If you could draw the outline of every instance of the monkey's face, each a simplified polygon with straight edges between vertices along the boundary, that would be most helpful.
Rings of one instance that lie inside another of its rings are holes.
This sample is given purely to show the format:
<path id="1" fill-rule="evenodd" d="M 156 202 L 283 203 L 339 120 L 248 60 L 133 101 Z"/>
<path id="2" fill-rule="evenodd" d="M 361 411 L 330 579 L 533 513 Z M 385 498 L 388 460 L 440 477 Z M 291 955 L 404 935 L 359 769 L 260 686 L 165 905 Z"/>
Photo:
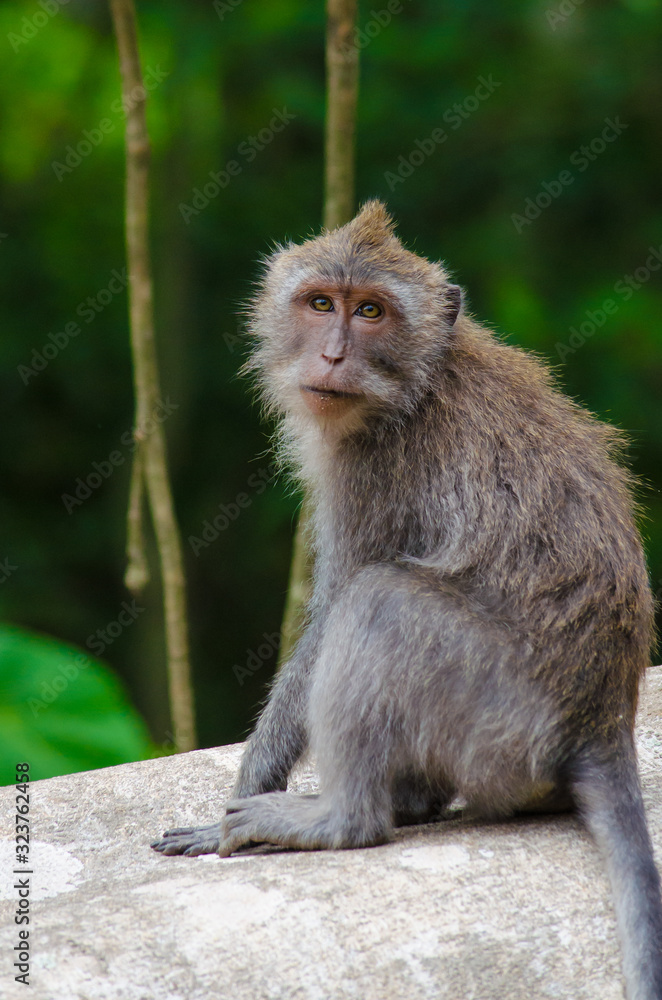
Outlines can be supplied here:
<path id="1" fill-rule="evenodd" d="M 257 346 L 246 368 L 256 373 L 268 409 L 299 421 L 321 425 L 325 431 L 341 437 L 367 425 L 373 417 L 396 418 L 412 410 L 434 381 L 461 306 L 461 290 L 450 283 L 442 265 L 432 263 L 406 250 L 392 232 L 392 223 L 380 202 L 370 202 L 350 224 L 301 244 L 278 248 L 268 259 L 260 290 L 249 307 L 250 328 Z"/>
<path id="2" fill-rule="evenodd" d="M 373 417 L 394 417 L 413 409 L 430 377 L 433 365 L 442 355 L 458 306 L 450 302 L 452 286 L 441 282 L 435 290 L 410 283 L 400 275 L 389 273 L 387 267 L 373 268 L 364 264 L 358 277 L 344 267 L 299 270 L 297 274 L 279 276 L 280 295 L 269 296 L 273 309 L 272 334 L 269 338 L 269 364 L 268 390 L 286 413 L 323 424 L 325 431 L 343 436 L 365 425 Z M 445 310 L 453 312 L 448 323 Z"/>
<path id="3" fill-rule="evenodd" d="M 394 392 L 389 376 L 395 365 L 389 358 L 388 346 L 399 318 L 398 305 L 384 290 L 371 287 L 338 286 L 327 282 L 306 282 L 295 294 L 291 302 L 292 318 L 293 376 L 304 404 L 312 414 L 330 421 L 349 417 L 350 411 L 365 410 Z"/>

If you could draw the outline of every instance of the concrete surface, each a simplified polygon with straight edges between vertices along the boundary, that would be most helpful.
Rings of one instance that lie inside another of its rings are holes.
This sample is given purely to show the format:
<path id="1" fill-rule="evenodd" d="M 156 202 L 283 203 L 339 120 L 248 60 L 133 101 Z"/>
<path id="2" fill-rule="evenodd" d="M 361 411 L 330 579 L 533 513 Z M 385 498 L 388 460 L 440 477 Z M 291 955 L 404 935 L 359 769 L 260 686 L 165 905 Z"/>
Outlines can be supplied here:
<path id="1" fill-rule="evenodd" d="M 623 1000 L 623 989 L 614 920 L 606 880 L 594 845 L 571 816 L 487 824 L 459 820 L 398 832 L 393 844 L 366 850 L 316 853 L 270 852 L 231 858 L 164 858 L 149 849 L 150 840 L 168 827 L 215 821 L 235 775 L 242 748 L 238 745 L 34 782 L 31 787 L 31 859 L 30 987 L 14 982 L 13 951 L 19 928 L 12 922 L 18 899 L 14 883 L 14 787 L 2 788 L 0 996 L 38 1000 L 331 1000 L 349 998 L 360 1000 Z M 638 747 L 649 821 L 659 861 L 662 856 L 662 667 L 649 671 L 639 716 Z M 294 783 L 301 791 L 314 788 L 313 772 L 302 767 Z"/>

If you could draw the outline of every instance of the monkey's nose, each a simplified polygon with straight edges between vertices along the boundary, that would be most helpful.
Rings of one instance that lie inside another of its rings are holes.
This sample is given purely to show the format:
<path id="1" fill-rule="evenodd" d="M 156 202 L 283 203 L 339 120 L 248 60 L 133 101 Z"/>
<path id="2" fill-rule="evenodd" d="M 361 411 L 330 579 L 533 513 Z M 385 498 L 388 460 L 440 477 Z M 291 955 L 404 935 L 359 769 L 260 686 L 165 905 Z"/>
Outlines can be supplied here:
<path id="1" fill-rule="evenodd" d="M 322 352 L 322 358 L 326 361 L 332 366 L 334 366 L 338 364 L 344 360 L 344 354 L 329 351 L 327 352 Z"/>

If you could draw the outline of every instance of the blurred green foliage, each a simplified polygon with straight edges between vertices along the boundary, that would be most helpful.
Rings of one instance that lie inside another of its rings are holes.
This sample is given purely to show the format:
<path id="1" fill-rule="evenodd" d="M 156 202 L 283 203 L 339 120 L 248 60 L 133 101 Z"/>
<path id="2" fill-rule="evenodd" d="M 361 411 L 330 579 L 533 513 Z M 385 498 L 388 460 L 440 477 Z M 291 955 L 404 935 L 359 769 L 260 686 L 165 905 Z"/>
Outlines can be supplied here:
<path id="1" fill-rule="evenodd" d="M 644 526 L 655 590 L 662 588 L 662 379 L 661 286 L 649 249 L 662 246 L 662 204 L 659 187 L 662 128 L 662 12 L 658 0 L 607 0 L 599 5 L 513 0 L 468 0 L 440 5 L 434 0 L 408 0 L 390 17 L 385 0 L 360 6 L 361 87 L 358 138 L 358 197 L 384 197 L 400 222 L 400 233 L 416 251 L 444 259 L 468 292 L 473 311 L 515 342 L 547 356 L 569 393 L 631 433 L 633 466 L 643 480 Z M 324 98 L 324 4 L 299 1 L 138 0 L 143 67 L 151 88 L 148 113 L 153 147 L 153 251 L 166 432 L 187 559 L 199 727 L 202 745 L 238 740 L 247 733 L 276 662 L 265 637 L 279 629 L 298 497 L 285 482 L 269 479 L 268 432 L 237 373 L 243 352 L 237 308 L 250 291 L 257 259 L 274 241 L 307 235 L 321 220 Z M 6 0 L 0 7 L 0 65 L 1 281 L 2 522 L 5 527 L 0 612 L 3 619 L 88 648 L 121 610 L 125 508 L 128 490 L 132 396 L 123 269 L 123 125 L 115 47 L 105 2 Z M 121 674 L 158 743 L 170 743 L 158 586 L 146 592 L 140 616 L 104 649 L 104 657 Z M 276 111 L 295 117 L 279 132 L 268 130 Z"/>
<path id="2" fill-rule="evenodd" d="M 150 756 L 155 752 L 144 723 L 130 704 L 123 687 L 105 665 L 69 645 L 13 628 L 0 627 L 0 688 L 2 692 L 0 739 L 0 772 L 4 779 L 2 784 L 9 783 L 19 761 L 29 762 L 31 780 L 128 762 Z"/>

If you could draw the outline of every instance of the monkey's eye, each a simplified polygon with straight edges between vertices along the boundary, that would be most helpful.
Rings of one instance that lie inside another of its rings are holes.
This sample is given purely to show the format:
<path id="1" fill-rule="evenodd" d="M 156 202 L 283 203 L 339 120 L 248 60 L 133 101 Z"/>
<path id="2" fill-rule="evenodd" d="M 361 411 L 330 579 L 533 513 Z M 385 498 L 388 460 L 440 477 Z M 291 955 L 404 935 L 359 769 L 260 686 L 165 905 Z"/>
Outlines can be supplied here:
<path id="1" fill-rule="evenodd" d="M 317 296 L 311 300 L 310 305 L 314 310 L 323 312 L 332 311 L 333 309 L 333 305 L 332 300 L 324 296 Z"/>
<path id="2" fill-rule="evenodd" d="M 367 302 L 360 305 L 356 310 L 356 314 L 365 318 L 371 319 L 375 319 L 382 315 L 382 309 L 374 303 Z"/>

